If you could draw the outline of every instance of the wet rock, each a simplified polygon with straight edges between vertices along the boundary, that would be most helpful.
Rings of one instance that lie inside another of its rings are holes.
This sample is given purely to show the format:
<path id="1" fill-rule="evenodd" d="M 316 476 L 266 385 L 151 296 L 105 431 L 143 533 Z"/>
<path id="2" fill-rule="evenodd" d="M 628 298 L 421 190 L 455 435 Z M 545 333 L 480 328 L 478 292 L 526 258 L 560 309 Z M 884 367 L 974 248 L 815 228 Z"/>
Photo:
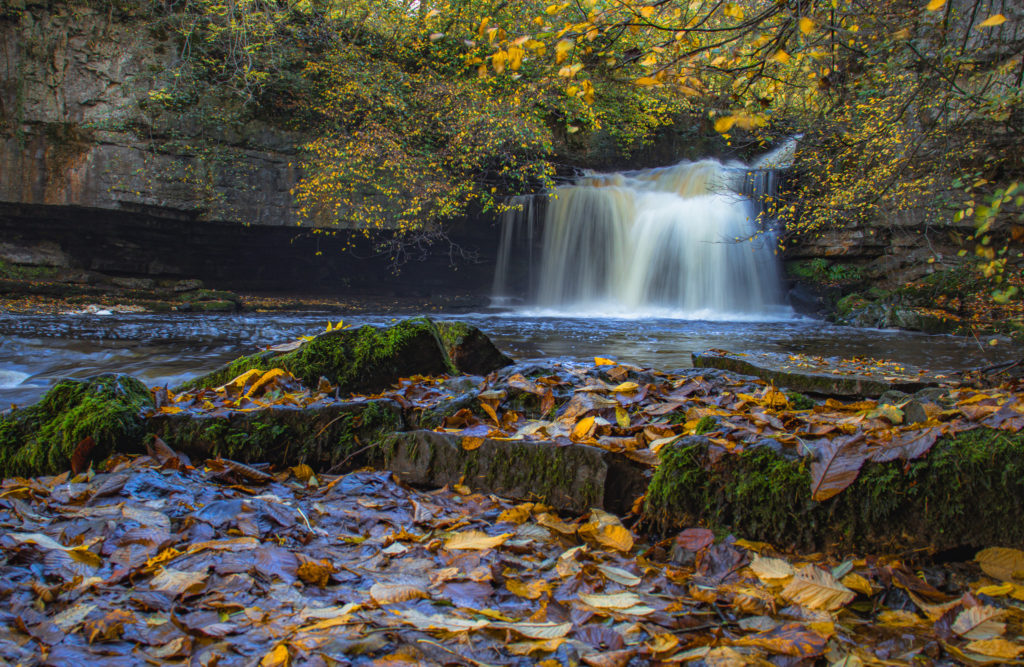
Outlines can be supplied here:
<path id="1" fill-rule="evenodd" d="M 143 409 L 153 405 L 152 395 L 143 384 L 131 376 L 107 374 L 84 380 L 63 380 L 50 389 L 37 404 L 0 415 L 0 477 L 56 474 L 71 468 L 73 456 L 78 466 L 87 467 L 88 461 L 102 459 L 115 449 L 122 451 L 139 451 L 144 430 Z"/>
<path id="2" fill-rule="evenodd" d="M 187 292 L 197 290 L 203 288 L 203 283 L 201 280 L 193 279 L 188 279 L 186 280 L 181 280 L 175 283 L 171 289 L 175 292 Z"/>
<path id="3" fill-rule="evenodd" d="M 911 368 L 900 374 L 890 373 L 867 375 L 865 369 L 861 369 L 862 374 L 846 371 L 840 359 L 833 362 L 831 370 L 808 370 L 791 363 L 788 356 L 770 353 L 748 354 L 732 354 L 724 351 L 713 350 L 693 353 L 693 366 L 700 368 L 714 368 L 759 377 L 779 387 L 784 387 L 798 392 L 834 396 L 850 396 L 879 397 L 891 390 L 914 391 L 939 383 L 939 379 L 923 374 L 910 373 Z"/>
<path id="4" fill-rule="evenodd" d="M 557 509 L 582 513 L 594 506 L 616 512 L 627 511 L 632 501 L 643 493 L 647 483 L 646 471 L 640 466 L 610 452 L 582 444 L 558 445 L 552 442 L 485 439 L 476 449 L 466 450 L 459 435 L 427 431 L 390 434 L 381 447 L 381 465 L 392 471 L 406 483 L 436 487 L 461 483 L 475 491 L 531 500 L 539 499 Z"/>
<path id="5" fill-rule="evenodd" d="M 514 363 L 512 359 L 498 350 L 487 336 L 477 327 L 461 322 L 451 322 L 443 321 L 436 324 L 442 342 L 451 361 L 461 373 L 484 375 Z"/>

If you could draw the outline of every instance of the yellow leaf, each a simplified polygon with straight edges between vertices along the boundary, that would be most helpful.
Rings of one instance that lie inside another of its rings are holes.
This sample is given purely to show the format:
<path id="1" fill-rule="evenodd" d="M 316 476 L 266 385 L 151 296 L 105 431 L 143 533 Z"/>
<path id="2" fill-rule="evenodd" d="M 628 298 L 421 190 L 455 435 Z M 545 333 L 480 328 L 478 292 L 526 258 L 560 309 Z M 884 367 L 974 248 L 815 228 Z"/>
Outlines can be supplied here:
<path id="1" fill-rule="evenodd" d="M 575 43 L 574 40 L 564 39 L 555 44 L 556 64 L 560 64 L 568 58 L 569 54 Z"/>
<path id="2" fill-rule="evenodd" d="M 264 655 L 259 664 L 260 667 L 288 667 L 290 663 L 290 656 L 287 646 L 283 643 L 276 645 L 271 651 Z"/>
<path id="3" fill-rule="evenodd" d="M 1016 549 L 1000 547 L 990 547 L 977 553 L 975 558 L 983 572 L 994 578 L 1004 581 L 1024 580 L 1024 551 Z"/>
<path id="4" fill-rule="evenodd" d="M 449 550 L 484 550 L 493 548 L 499 546 L 505 542 L 512 534 L 506 533 L 494 536 L 490 536 L 480 531 L 474 530 L 470 530 L 458 533 L 449 538 L 445 544 L 445 548 Z"/>
<path id="5" fill-rule="evenodd" d="M 594 427 L 595 422 L 595 418 L 591 416 L 583 419 L 578 422 L 574 428 L 572 434 L 574 440 L 582 440 L 589 437 Z"/>
<path id="6" fill-rule="evenodd" d="M 775 54 L 770 57 L 770 60 L 777 62 L 781 64 L 784 64 L 790 60 L 790 55 L 780 48 Z"/>
<path id="7" fill-rule="evenodd" d="M 629 393 L 637 391 L 639 389 L 639 385 L 635 382 L 624 382 L 614 387 L 612 391 L 616 393 Z"/>
<path id="8" fill-rule="evenodd" d="M 925 624 L 926 620 L 912 612 L 904 610 L 886 610 L 879 613 L 876 618 L 877 622 L 884 626 L 896 628 L 916 626 Z"/>
<path id="9" fill-rule="evenodd" d="M 931 0 L 925 8 L 929 11 L 936 11 L 942 8 L 946 4 L 946 0 Z"/>
<path id="10" fill-rule="evenodd" d="M 980 28 L 993 27 L 998 26 L 1006 22 L 1006 17 L 1001 14 L 996 14 L 984 20 L 978 27 Z"/>
<path id="11" fill-rule="evenodd" d="M 472 451 L 479 448 L 484 442 L 485 438 L 479 437 L 466 436 L 461 439 L 460 443 L 463 449 L 467 451 Z"/>
<path id="12" fill-rule="evenodd" d="M 823 611 L 834 611 L 841 608 L 854 599 L 855 593 L 844 586 L 829 572 L 812 565 L 807 565 L 799 571 L 781 592 L 781 596 L 785 599 L 811 609 Z"/>
<path id="13" fill-rule="evenodd" d="M 634 81 L 634 84 L 640 86 L 654 86 L 659 84 L 658 80 L 654 78 L 648 77 L 640 77 Z"/>
<path id="14" fill-rule="evenodd" d="M 615 361 L 610 359 L 599 357 L 595 357 L 594 362 L 596 366 L 617 365 Z"/>
<path id="15" fill-rule="evenodd" d="M 656 9 L 652 6 L 645 6 L 640 9 L 640 15 L 645 18 L 650 18 L 654 13 Z"/>
<path id="16" fill-rule="evenodd" d="M 1019 645 L 1001 638 L 994 638 L 996 639 L 976 640 L 971 642 L 964 648 L 991 657 L 1010 660 L 1017 659 L 1024 650 L 1024 646 Z"/>
<path id="17" fill-rule="evenodd" d="M 723 133 L 728 132 L 733 126 L 736 120 L 734 116 L 725 116 L 717 119 L 714 124 L 714 128 L 716 132 Z"/>
<path id="18" fill-rule="evenodd" d="M 1010 594 L 1016 589 L 1015 584 L 1008 582 L 1002 584 L 985 586 L 980 588 L 976 591 L 976 594 L 985 595 L 992 597 L 998 597 Z"/>
<path id="19" fill-rule="evenodd" d="M 863 594 L 869 596 L 873 595 L 873 590 L 869 581 L 859 574 L 853 573 L 848 573 L 841 581 L 843 585 L 855 591 Z"/>
<path id="20" fill-rule="evenodd" d="M 629 530 L 622 526 L 618 518 L 601 510 L 595 508 L 591 510 L 591 517 L 578 531 L 580 536 L 598 543 L 604 547 L 628 553 L 633 547 L 634 542 L 633 537 Z"/>
<path id="21" fill-rule="evenodd" d="M 815 25 L 813 20 L 807 17 L 802 17 L 799 21 L 799 28 L 802 33 L 806 35 L 813 31 Z"/>
<path id="22" fill-rule="evenodd" d="M 528 656 L 535 652 L 551 653 L 558 650 L 558 648 L 568 640 L 563 637 L 544 640 L 537 640 L 513 643 L 506 646 L 510 653 L 517 655 Z"/>
<path id="23" fill-rule="evenodd" d="M 628 428 L 630 425 L 630 418 L 628 413 L 626 409 L 620 406 L 616 406 L 616 421 L 618 425 L 622 428 Z"/>
<path id="24" fill-rule="evenodd" d="M 498 518 L 498 523 L 505 522 L 519 524 L 523 523 L 529 518 L 534 507 L 534 503 L 524 503 L 502 511 Z"/>
<path id="25" fill-rule="evenodd" d="M 508 579 L 506 582 L 506 587 L 509 591 L 518 596 L 526 599 L 533 600 L 537 599 L 550 590 L 550 585 L 542 580 L 536 580 L 526 583 L 513 579 Z"/>

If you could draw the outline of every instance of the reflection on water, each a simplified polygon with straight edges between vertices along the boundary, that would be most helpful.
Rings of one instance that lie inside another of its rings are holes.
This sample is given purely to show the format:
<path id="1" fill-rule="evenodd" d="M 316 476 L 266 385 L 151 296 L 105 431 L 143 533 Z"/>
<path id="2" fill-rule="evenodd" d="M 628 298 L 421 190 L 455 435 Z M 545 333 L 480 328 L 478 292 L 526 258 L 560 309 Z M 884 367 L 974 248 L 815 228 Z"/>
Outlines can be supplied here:
<path id="1" fill-rule="evenodd" d="M 134 374 L 148 384 L 172 386 L 241 355 L 323 330 L 329 315 L 313 313 L 141 315 L 0 315 L 0 405 L 30 403 L 59 377 L 83 378 L 106 371 Z M 848 358 L 866 356 L 896 360 L 937 370 L 952 370 L 987 364 L 1021 354 L 1018 348 L 1002 345 L 990 349 L 973 339 L 839 327 L 812 320 L 795 319 L 771 322 L 731 322 L 660 319 L 591 319 L 511 313 L 459 316 L 478 325 L 505 351 L 518 360 L 553 358 L 590 361 L 596 355 L 665 370 L 690 366 L 690 352 L 720 347 L 732 351 L 776 351 Z M 396 320 L 395 316 L 346 317 L 346 323 L 383 325 Z"/>

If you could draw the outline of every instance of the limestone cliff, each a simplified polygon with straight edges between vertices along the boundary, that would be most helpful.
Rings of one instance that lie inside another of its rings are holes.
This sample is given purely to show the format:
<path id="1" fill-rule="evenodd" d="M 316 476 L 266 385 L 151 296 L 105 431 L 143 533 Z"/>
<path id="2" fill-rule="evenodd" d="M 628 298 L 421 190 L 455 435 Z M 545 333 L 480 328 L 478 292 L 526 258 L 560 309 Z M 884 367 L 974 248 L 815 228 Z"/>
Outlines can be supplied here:
<path id="1" fill-rule="evenodd" d="M 287 131 L 254 120 L 242 127 L 222 128 L 196 125 L 189 116 L 157 112 L 149 94 L 167 84 L 182 47 L 169 35 L 156 32 L 131 12 L 79 3 L 22 0 L 0 13 L 0 201 L 10 203 L 84 207 L 153 215 L 174 219 L 215 221 L 273 226 L 295 224 L 295 211 L 289 192 L 296 179 L 290 163 L 296 140 Z"/>

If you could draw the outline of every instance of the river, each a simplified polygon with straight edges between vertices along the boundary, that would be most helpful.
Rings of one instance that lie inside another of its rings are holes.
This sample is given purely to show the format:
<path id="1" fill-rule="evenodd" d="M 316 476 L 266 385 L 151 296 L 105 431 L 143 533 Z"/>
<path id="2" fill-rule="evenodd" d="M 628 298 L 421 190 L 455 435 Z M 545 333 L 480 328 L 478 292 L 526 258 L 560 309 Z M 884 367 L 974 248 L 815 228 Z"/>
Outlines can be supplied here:
<path id="1" fill-rule="evenodd" d="M 733 322 L 644 318 L 570 317 L 551 314 L 512 312 L 438 317 L 471 321 L 488 334 L 500 348 L 518 360 L 561 360 L 589 362 L 595 355 L 664 370 L 691 366 L 690 353 L 715 347 L 736 352 L 775 351 L 844 358 L 871 357 L 893 360 L 937 370 L 957 370 L 1004 360 L 1021 350 L 1003 342 L 994 347 L 975 339 L 834 326 L 819 321 L 792 317 L 766 321 Z M 338 319 L 326 313 L 275 313 L 241 314 L 108 314 L 44 315 L 0 314 L 0 406 L 34 402 L 57 378 L 82 378 L 104 372 L 120 372 L 135 375 L 151 386 L 174 385 L 236 357 L 323 330 L 329 318 Z M 386 325 L 401 316 L 389 315 L 346 317 L 346 324 Z"/>

